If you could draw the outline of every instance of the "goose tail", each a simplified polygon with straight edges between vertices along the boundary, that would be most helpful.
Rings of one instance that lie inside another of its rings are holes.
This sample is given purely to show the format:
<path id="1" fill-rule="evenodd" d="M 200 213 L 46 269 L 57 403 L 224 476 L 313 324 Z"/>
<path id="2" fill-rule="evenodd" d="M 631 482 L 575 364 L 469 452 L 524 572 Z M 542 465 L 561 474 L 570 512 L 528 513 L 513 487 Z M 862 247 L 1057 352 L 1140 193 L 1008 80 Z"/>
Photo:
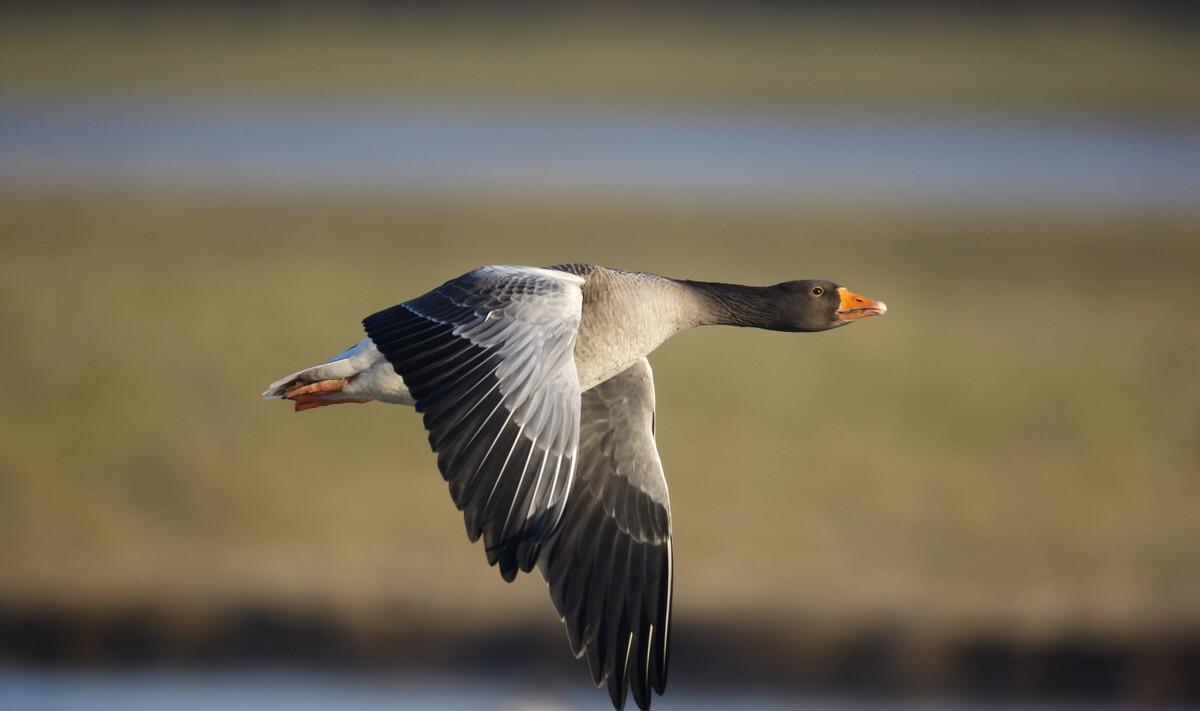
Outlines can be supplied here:
<path id="1" fill-rule="evenodd" d="M 365 339 L 357 344 L 332 357 L 323 363 L 305 368 L 282 377 L 272 382 L 262 394 L 263 399 L 287 399 L 287 392 L 298 384 L 309 384 L 327 380 L 345 379 L 358 374 L 366 364 L 355 362 L 364 345 L 370 345 L 369 341 Z"/>
<path id="2" fill-rule="evenodd" d="M 262 394 L 264 400 L 280 399 L 293 400 L 296 412 L 326 405 L 345 403 L 362 403 L 378 400 L 398 404 L 412 405 L 412 400 L 403 381 L 382 356 L 371 340 L 367 338 L 320 364 L 291 373 L 272 382 Z"/>

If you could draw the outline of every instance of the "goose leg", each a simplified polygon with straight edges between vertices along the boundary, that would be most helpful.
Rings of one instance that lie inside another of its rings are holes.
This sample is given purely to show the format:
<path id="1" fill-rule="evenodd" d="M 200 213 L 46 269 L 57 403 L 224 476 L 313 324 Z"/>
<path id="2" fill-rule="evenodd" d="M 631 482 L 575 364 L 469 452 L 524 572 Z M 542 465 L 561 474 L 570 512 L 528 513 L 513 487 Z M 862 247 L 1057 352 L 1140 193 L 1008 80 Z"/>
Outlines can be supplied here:
<path id="1" fill-rule="evenodd" d="M 355 399 L 340 399 L 334 400 L 326 399 L 318 395 L 302 395 L 292 399 L 294 402 L 294 411 L 299 412 L 324 406 L 341 404 L 356 403 L 365 403 L 373 401 L 369 398 Z"/>
<path id="2" fill-rule="evenodd" d="M 336 379 L 324 380 L 305 384 L 303 381 L 298 381 L 289 387 L 284 393 L 284 397 L 290 399 L 294 399 L 300 396 L 308 395 L 318 393 L 324 393 L 341 391 L 346 385 L 348 381 L 345 377 Z"/>
<path id="3" fill-rule="evenodd" d="M 296 412 L 312 409 L 323 406 L 348 403 L 363 403 L 370 402 L 371 398 L 336 397 L 331 394 L 340 393 L 348 383 L 348 378 L 340 378 L 319 381 L 311 383 L 305 383 L 298 381 L 285 390 L 284 397 L 295 402 L 294 408 Z"/>

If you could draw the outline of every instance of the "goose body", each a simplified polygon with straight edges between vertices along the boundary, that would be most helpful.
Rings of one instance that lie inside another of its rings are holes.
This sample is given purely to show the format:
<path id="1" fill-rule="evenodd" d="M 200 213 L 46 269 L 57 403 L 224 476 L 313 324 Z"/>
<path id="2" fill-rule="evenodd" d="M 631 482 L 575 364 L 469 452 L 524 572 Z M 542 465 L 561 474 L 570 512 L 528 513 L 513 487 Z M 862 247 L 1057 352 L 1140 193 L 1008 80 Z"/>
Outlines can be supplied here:
<path id="1" fill-rule="evenodd" d="M 506 581 L 538 567 L 577 657 L 587 656 L 594 683 L 607 686 L 614 706 L 622 708 L 630 690 L 640 708 L 649 709 L 652 691 L 662 695 L 667 678 L 673 564 L 668 489 L 655 443 L 653 375 L 646 356 L 673 334 L 695 326 L 723 324 L 789 331 L 825 330 L 886 311 L 886 305 L 861 297 L 831 282 L 810 280 L 759 287 L 686 281 L 583 264 L 549 267 L 489 266 L 464 274 L 419 297 L 368 316 L 363 322 L 367 337 L 325 363 L 292 373 L 272 383 L 262 397 L 293 400 L 297 411 L 339 403 L 376 401 L 414 406 L 421 413 L 441 471 L 473 541 L 483 537 L 488 564 L 497 565 Z"/>

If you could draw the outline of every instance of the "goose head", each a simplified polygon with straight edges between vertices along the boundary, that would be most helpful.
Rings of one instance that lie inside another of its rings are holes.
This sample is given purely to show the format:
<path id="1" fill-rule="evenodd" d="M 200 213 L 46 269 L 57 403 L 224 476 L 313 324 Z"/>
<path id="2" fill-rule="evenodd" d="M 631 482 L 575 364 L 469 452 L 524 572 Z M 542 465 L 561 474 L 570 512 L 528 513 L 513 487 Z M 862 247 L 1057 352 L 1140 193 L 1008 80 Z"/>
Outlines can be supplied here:
<path id="1" fill-rule="evenodd" d="M 769 288 L 777 307 L 778 321 L 769 327 L 773 330 L 804 332 L 822 331 L 846 325 L 856 320 L 881 315 L 887 311 L 886 303 L 861 296 L 836 283 L 823 280 L 800 280 L 781 283 Z"/>

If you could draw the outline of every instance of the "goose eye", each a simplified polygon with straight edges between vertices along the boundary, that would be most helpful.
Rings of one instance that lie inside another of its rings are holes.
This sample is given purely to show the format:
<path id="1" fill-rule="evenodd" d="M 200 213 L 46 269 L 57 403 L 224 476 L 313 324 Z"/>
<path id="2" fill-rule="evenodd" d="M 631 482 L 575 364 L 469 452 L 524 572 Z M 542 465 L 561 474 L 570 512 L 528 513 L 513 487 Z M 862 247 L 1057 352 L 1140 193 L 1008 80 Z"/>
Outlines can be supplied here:
<path id="1" fill-rule="evenodd" d="M 811 291 L 812 295 L 816 296 L 820 296 L 824 293 L 824 289 L 818 285 L 817 287 L 813 287 Z"/>

